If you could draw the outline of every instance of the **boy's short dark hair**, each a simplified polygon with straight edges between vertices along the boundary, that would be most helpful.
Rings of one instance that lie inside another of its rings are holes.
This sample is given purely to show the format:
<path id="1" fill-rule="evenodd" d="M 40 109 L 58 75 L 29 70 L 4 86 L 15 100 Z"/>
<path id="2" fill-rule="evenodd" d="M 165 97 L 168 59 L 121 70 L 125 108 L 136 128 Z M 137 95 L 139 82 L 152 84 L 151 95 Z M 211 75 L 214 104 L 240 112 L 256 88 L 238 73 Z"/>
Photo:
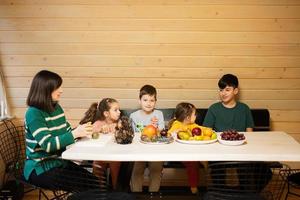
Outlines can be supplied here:
<path id="1" fill-rule="evenodd" d="M 225 87 L 230 86 L 228 87 L 238 88 L 238 79 L 235 75 L 231 74 L 225 74 L 225 76 L 224 74 L 220 80 L 219 79 L 218 85 L 220 89 L 224 89 Z"/>
<path id="2" fill-rule="evenodd" d="M 144 85 L 140 90 L 139 98 L 141 99 L 143 95 L 147 95 L 154 96 L 156 101 L 157 97 L 157 92 L 155 87 L 151 85 Z"/>

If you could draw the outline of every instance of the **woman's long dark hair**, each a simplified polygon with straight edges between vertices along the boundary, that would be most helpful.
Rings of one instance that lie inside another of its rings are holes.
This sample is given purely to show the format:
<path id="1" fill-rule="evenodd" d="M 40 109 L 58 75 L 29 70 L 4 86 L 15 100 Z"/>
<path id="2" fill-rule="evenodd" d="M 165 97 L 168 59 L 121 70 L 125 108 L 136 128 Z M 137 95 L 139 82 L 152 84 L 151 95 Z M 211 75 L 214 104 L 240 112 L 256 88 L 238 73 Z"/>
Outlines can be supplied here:
<path id="1" fill-rule="evenodd" d="M 52 97 L 52 92 L 59 88 L 62 84 L 62 78 L 57 74 L 53 72 L 45 70 L 42 70 L 35 75 L 32 81 L 29 93 L 26 102 L 28 106 L 32 106 L 45 111 L 50 112 L 54 111 L 57 102 L 53 102 Z"/>
<path id="2" fill-rule="evenodd" d="M 112 98 L 104 98 L 99 102 L 99 106 L 96 102 L 91 104 L 91 105 L 87 111 L 85 112 L 85 116 L 83 117 L 79 123 L 79 124 L 83 124 L 88 122 L 92 122 L 93 123 L 98 120 L 105 120 L 105 117 L 104 112 L 110 110 L 112 102 L 113 103 L 117 103 L 117 100 L 116 100 Z"/>
<path id="3" fill-rule="evenodd" d="M 172 125 L 175 120 L 182 122 L 188 117 L 192 115 L 193 111 L 197 109 L 196 108 L 193 104 L 185 102 L 180 102 L 176 107 L 174 115 L 174 118 L 169 122 L 168 126 L 170 129 Z"/>

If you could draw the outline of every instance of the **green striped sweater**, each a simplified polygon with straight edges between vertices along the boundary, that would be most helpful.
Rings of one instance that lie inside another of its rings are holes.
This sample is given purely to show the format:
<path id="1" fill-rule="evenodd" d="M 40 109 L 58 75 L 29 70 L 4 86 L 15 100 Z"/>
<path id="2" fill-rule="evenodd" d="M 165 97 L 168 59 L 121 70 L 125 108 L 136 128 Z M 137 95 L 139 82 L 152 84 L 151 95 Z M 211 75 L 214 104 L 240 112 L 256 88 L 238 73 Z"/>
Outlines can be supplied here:
<path id="1" fill-rule="evenodd" d="M 46 165 L 51 167 L 46 169 L 41 165 L 41 161 L 48 158 L 60 156 L 62 151 L 64 150 L 67 145 L 74 143 L 74 140 L 70 124 L 66 120 L 63 109 L 57 104 L 54 111 L 50 113 L 46 112 L 34 107 L 29 107 L 25 115 L 25 121 L 26 143 L 26 159 L 24 169 L 24 176 L 27 181 L 33 170 L 35 170 L 37 175 L 39 175 L 48 170 L 54 167 L 58 167 L 62 164 L 54 159 L 50 161 L 50 165 Z"/>

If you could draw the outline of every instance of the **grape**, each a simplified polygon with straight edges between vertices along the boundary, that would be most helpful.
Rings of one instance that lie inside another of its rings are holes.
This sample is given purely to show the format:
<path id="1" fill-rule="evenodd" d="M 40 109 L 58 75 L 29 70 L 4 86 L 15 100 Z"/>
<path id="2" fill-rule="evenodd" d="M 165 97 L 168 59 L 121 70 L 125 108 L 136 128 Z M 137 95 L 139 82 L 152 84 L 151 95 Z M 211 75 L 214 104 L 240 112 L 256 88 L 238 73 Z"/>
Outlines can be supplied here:
<path id="1" fill-rule="evenodd" d="M 240 140 L 244 140 L 245 138 L 244 134 L 240 133 L 239 133 L 235 130 L 225 130 L 225 132 L 224 130 L 222 134 L 221 132 L 221 139 L 224 140 L 235 141 Z"/>

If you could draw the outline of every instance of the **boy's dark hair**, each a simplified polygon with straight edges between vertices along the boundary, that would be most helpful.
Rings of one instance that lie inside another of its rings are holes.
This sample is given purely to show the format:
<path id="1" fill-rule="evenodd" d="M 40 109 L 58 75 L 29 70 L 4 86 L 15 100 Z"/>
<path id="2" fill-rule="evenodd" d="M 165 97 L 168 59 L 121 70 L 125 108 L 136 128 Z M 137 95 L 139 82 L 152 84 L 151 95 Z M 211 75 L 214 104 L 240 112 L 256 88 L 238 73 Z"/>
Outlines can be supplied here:
<path id="1" fill-rule="evenodd" d="M 140 90 L 139 99 L 141 99 L 143 95 L 147 95 L 154 96 L 156 101 L 157 99 L 157 92 L 155 87 L 151 85 L 144 85 Z"/>
<path id="2" fill-rule="evenodd" d="M 225 76 L 224 74 L 220 80 L 219 79 L 218 85 L 220 89 L 224 89 L 225 87 L 230 86 L 228 87 L 238 88 L 238 79 L 235 75 L 231 74 L 225 74 Z"/>
<path id="3" fill-rule="evenodd" d="M 30 89 L 26 102 L 28 106 L 32 106 L 45 111 L 47 112 L 51 112 L 55 110 L 55 105 L 56 107 L 57 102 L 53 102 L 52 97 L 52 92 L 59 88 L 62 84 L 62 78 L 57 74 L 53 72 L 45 70 L 42 70 L 35 75 L 32 81 Z"/>
<path id="4" fill-rule="evenodd" d="M 85 115 L 81 120 L 79 123 L 79 124 L 83 124 L 88 122 L 92 122 L 93 123 L 98 120 L 105 120 L 104 112 L 110 110 L 112 102 L 113 103 L 117 103 L 117 100 L 116 100 L 112 98 L 104 98 L 98 103 L 100 104 L 96 103 L 97 102 L 91 104 L 89 108 L 85 113 Z"/>

